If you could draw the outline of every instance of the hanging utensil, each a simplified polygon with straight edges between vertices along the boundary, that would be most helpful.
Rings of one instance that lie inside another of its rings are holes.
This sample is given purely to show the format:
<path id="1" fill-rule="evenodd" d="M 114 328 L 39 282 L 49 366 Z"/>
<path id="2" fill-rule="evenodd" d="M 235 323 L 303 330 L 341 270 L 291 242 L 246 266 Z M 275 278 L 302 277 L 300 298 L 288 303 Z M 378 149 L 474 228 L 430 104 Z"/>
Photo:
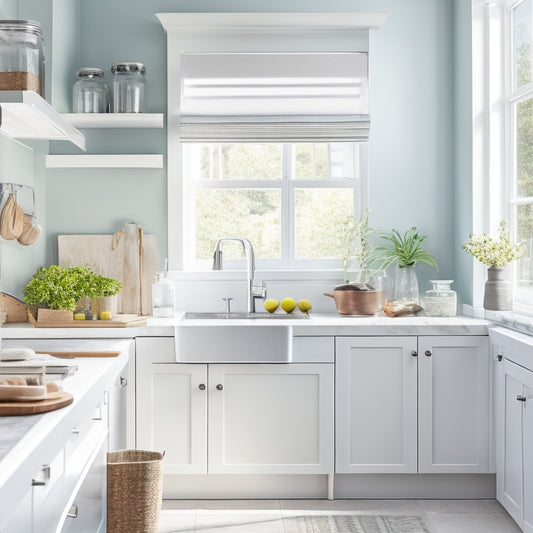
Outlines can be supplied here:
<path id="1" fill-rule="evenodd" d="M 33 244 L 39 236 L 41 232 L 41 228 L 37 221 L 36 213 L 35 190 L 31 187 L 27 187 L 32 190 L 32 213 L 28 214 L 24 213 L 23 218 L 23 230 L 17 241 L 21 244 L 25 246 Z"/>
<path id="2" fill-rule="evenodd" d="M 7 198 L 0 215 L 0 236 L 6 240 L 13 240 L 18 238 L 24 230 L 24 213 L 21 207 L 17 204 L 12 184 L 6 184 L 7 194 Z"/>

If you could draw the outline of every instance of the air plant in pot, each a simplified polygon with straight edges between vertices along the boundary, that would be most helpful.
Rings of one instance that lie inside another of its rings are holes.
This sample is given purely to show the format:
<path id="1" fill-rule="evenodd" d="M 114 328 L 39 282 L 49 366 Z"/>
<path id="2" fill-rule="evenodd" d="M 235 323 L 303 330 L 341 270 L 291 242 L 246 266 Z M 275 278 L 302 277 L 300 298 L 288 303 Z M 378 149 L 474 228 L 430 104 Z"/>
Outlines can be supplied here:
<path id="1" fill-rule="evenodd" d="M 417 227 L 411 227 L 402 235 L 394 228 L 390 234 L 381 235 L 382 239 L 387 240 L 388 244 L 375 247 L 371 253 L 369 260 L 380 269 L 385 269 L 395 262 L 396 266 L 395 276 L 391 298 L 385 304 L 384 311 L 389 316 L 400 316 L 415 315 L 422 309 L 419 303 L 418 281 L 414 267 L 417 263 L 424 263 L 438 270 L 438 265 L 430 253 L 422 249 L 422 245 L 427 236 L 420 235 Z"/>

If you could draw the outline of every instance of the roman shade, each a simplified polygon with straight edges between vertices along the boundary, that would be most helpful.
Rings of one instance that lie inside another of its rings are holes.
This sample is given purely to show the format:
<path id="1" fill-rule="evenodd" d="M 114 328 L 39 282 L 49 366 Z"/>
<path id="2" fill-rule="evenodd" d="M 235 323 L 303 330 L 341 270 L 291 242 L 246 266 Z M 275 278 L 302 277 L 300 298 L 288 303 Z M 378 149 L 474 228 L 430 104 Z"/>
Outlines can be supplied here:
<path id="1" fill-rule="evenodd" d="M 180 53 L 180 83 L 179 136 L 182 142 L 330 142 L 367 141 L 369 132 L 368 79 L 368 54 L 364 52 L 320 53 Z"/>

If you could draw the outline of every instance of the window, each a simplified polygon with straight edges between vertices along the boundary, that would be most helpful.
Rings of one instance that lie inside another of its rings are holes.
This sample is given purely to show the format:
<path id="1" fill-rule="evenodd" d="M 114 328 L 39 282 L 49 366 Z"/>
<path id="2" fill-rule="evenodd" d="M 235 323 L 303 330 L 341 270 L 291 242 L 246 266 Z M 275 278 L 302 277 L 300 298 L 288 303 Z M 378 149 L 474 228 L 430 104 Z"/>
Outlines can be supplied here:
<path id="1" fill-rule="evenodd" d="M 253 243 L 258 267 L 288 270 L 342 268 L 342 228 L 348 217 L 356 217 L 367 202 L 366 144 L 369 132 L 368 75 L 369 29 L 381 27 L 387 15 L 375 13 L 158 13 L 158 17 L 167 33 L 168 226 L 169 267 L 174 270 L 194 270 L 210 266 L 215 239 L 224 235 L 248 237 Z M 226 259 L 238 256 L 229 247 L 223 251 Z"/>
<path id="2" fill-rule="evenodd" d="M 517 239 L 526 243 L 526 252 L 523 258 L 517 261 L 515 272 L 515 308 L 533 314 L 533 54 L 533 0 L 508 2 L 507 30 L 506 35 L 510 57 L 506 64 L 507 78 L 506 114 L 509 127 L 508 170 L 506 179 L 513 233 Z"/>
<path id="3" fill-rule="evenodd" d="M 343 255 L 343 235 L 347 220 L 359 214 L 361 173 L 363 145 L 358 143 L 300 143 L 282 144 L 266 143 L 214 144 L 188 143 L 183 146 L 184 205 L 186 209 L 184 224 L 188 229 L 185 245 L 185 269 L 210 267 L 216 239 L 221 236 L 245 236 L 254 243 L 257 265 L 265 268 L 324 267 L 341 267 L 340 259 Z M 233 252 L 228 244 L 224 259 L 242 257 L 242 251 L 238 245 Z"/>

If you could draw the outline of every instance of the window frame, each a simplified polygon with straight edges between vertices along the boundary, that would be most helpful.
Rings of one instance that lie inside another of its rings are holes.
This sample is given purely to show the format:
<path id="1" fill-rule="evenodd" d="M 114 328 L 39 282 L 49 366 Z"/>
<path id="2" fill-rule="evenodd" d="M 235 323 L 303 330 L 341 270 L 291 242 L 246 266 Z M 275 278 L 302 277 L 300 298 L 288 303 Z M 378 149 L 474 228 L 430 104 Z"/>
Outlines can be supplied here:
<path id="1" fill-rule="evenodd" d="M 499 221 L 503 219 L 508 221 L 511 239 L 516 240 L 516 207 L 520 201 L 516 197 L 515 185 L 516 181 L 516 129 L 515 110 L 518 103 L 533 96 L 533 82 L 517 90 L 513 91 L 514 73 L 512 42 L 512 22 L 511 11 L 524 0 L 501 0 L 489 3 L 484 0 L 472 0 L 472 105 L 473 127 L 473 200 L 472 211 L 473 233 L 484 233 L 497 234 Z M 483 309 L 483 289 L 486 278 L 486 267 L 474 260 L 473 271 L 473 308 Z M 515 297 L 512 311 L 533 316 L 533 305 L 518 304 Z M 510 264 L 513 287 L 516 296 L 517 261 Z"/>
<path id="2" fill-rule="evenodd" d="M 300 189 L 346 189 L 351 191 L 354 205 L 354 217 L 358 218 L 362 211 L 362 184 L 368 182 L 368 143 L 357 143 L 358 154 L 354 158 L 354 167 L 359 163 L 358 167 L 353 169 L 354 178 L 294 179 L 292 165 L 294 157 L 290 143 L 279 143 L 282 147 L 282 163 L 281 176 L 277 178 L 256 180 L 235 179 L 206 180 L 183 177 L 184 211 L 184 227 L 194 229 L 194 208 L 189 207 L 193 204 L 195 192 L 199 190 L 231 190 L 274 189 L 280 191 L 280 216 L 281 220 L 280 249 L 281 257 L 277 259 L 267 259 L 256 257 L 256 267 L 265 270 L 306 270 L 343 269 L 343 258 L 328 259 L 296 258 L 295 190 Z M 184 270 L 203 270 L 210 267 L 209 260 L 195 260 L 191 254 L 184 251 L 183 258 Z M 194 248 L 194 231 L 190 231 L 188 235 L 184 235 L 184 249 L 190 250 Z M 240 262 L 225 260 L 229 267 L 236 267 Z M 295 144 L 310 144 L 312 143 L 293 143 Z"/>
<path id="3" fill-rule="evenodd" d="M 173 270 L 184 270 L 184 247 L 186 243 L 183 209 L 184 197 L 184 182 L 182 174 L 182 147 L 179 137 L 180 67 L 180 54 L 184 52 L 278 52 L 368 52 L 370 29 L 382 27 L 387 14 L 376 13 L 156 13 L 167 34 L 167 158 L 168 246 L 169 268 Z M 360 205 L 368 205 L 368 177 L 366 172 L 360 183 Z"/>
<path id="4" fill-rule="evenodd" d="M 506 81 L 505 100 L 505 112 L 507 124 L 506 130 L 507 134 L 506 148 L 507 162 L 507 171 L 504 175 L 505 182 L 504 186 L 509 204 L 508 208 L 511 232 L 513 236 L 517 236 L 518 205 L 533 204 L 533 197 L 518 196 L 517 187 L 518 178 L 517 157 L 517 125 L 518 105 L 533 98 L 533 79 L 527 84 L 515 89 L 516 77 L 513 48 L 512 43 L 514 35 L 513 30 L 512 10 L 526 0 L 506 0 L 505 4 L 504 29 L 505 48 L 504 76 Z M 529 315 L 533 315 L 533 304 L 529 305 L 523 303 L 529 299 L 524 297 L 523 293 L 533 297 L 533 291 L 527 290 L 521 291 L 519 297 L 514 299 L 513 306 L 514 310 Z M 515 262 L 513 272 L 515 296 L 517 289 L 517 262 Z"/>

